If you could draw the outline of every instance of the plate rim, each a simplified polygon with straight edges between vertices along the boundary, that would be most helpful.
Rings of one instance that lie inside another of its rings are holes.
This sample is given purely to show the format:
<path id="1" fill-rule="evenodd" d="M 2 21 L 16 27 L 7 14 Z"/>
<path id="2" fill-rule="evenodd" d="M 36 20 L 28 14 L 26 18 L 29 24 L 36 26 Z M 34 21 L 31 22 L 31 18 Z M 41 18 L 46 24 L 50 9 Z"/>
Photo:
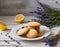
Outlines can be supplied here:
<path id="1" fill-rule="evenodd" d="M 60 28 L 59 28 L 60 26 L 54 26 L 56 27 L 51 28 L 51 30 L 50 30 L 53 35 L 54 35 L 54 36 L 58 33 L 56 32 L 56 34 L 52 32 L 55 31 L 53 30 L 58 31 L 59 30 L 60 30 Z M 57 30 L 55 30 L 55 29 L 56 29 Z"/>

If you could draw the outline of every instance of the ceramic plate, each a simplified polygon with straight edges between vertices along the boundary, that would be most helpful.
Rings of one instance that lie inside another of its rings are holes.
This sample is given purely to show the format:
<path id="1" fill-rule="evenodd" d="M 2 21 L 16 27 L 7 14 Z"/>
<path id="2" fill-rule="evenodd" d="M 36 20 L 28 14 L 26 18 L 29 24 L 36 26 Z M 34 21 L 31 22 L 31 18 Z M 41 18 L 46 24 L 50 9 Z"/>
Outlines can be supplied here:
<path id="1" fill-rule="evenodd" d="M 43 25 L 40 26 L 40 30 L 45 33 L 43 35 L 43 36 L 36 38 L 34 38 L 32 39 L 19 36 L 16 35 L 17 31 L 18 30 L 23 27 L 28 25 L 26 24 L 21 24 L 17 26 L 13 28 L 12 28 L 11 32 L 13 35 L 14 36 L 18 39 L 21 40 L 39 40 L 44 38 L 45 37 L 49 36 L 51 33 L 49 27 L 47 27 Z"/>

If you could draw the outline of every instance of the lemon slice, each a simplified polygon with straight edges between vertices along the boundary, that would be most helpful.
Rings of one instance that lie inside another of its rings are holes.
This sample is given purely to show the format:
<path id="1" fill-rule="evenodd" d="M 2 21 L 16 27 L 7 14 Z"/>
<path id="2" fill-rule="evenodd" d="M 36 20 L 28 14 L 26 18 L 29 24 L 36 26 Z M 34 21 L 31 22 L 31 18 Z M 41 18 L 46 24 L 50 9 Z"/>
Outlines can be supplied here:
<path id="1" fill-rule="evenodd" d="M 20 23 L 24 22 L 24 15 L 22 14 L 17 14 L 15 17 L 15 21 L 18 23 Z"/>
<path id="2" fill-rule="evenodd" d="M 7 28 L 6 24 L 4 22 L 0 21 L 0 30 L 6 30 Z"/>

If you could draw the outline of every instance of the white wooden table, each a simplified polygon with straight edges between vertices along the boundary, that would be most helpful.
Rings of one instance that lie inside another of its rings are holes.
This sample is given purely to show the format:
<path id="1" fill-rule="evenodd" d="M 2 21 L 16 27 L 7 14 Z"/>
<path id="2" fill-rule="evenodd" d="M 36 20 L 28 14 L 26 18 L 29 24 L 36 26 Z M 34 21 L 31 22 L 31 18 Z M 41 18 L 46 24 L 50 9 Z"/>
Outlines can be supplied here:
<path id="1" fill-rule="evenodd" d="M 24 41 L 20 40 L 22 47 L 50 47 L 47 45 L 45 46 L 44 43 L 39 40 L 40 41 Z M 20 24 L 15 23 L 14 18 L 14 16 L 0 16 L 0 20 L 4 21 L 7 25 L 9 29 L 11 29 Z M 6 33 L 5 31 L 3 35 L 0 35 L 0 40 L 4 40 L 4 39 L 8 40 L 10 39 L 4 36 L 7 32 Z M 26 22 L 28 20 L 31 19 L 31 16 L 26 16 L 25 19 Z M 55 47 L 60 47 L 60 42 L 57 43 L 59 44 Z M 11 30 L 8 30 L 9 33 Z"/>

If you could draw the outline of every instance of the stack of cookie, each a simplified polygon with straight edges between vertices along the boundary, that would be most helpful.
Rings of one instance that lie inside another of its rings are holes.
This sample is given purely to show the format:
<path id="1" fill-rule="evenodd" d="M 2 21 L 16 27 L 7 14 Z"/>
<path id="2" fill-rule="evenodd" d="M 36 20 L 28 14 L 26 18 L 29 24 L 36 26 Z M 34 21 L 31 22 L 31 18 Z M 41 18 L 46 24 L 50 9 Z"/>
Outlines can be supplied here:
<path id="1" fill-rule="evenodd" d="M 39 37 L 43 35 L 41 31 L 40 33 L 40 26 L 41 24 L 37 22 L 30 22 L 26 25 L 28 26 L 24 28 L 19 30 L 17 33 L 18 36 L 24 36 L 28 38 L 35 38 Z"/>

